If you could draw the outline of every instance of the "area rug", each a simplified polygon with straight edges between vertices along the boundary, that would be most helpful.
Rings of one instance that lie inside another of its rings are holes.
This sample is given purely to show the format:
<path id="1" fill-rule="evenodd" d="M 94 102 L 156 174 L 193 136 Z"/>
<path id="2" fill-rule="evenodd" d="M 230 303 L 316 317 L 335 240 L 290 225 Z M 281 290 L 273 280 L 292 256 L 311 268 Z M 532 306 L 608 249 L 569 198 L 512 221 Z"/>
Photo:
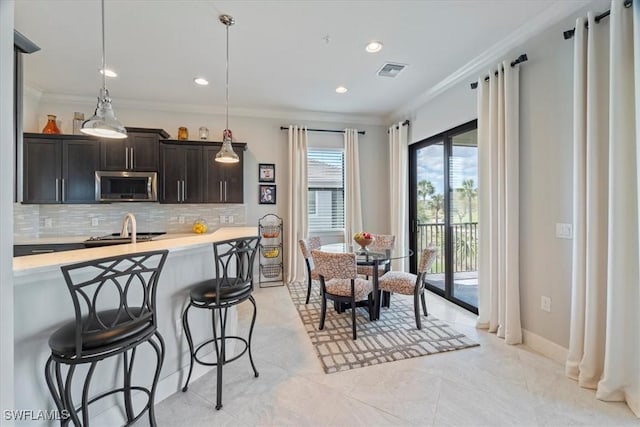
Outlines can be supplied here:
<path id="1" fill-rule="evenodd" d="M 422 318 L 422 330 L 416 329 L 413 307 L 413 298 L 404 298 L 400 296 L 392 296 L 391 308 L 383 308 L 379 320 L 370 322 L 365 308 L 357 308 L 357 341 L 352 339 L 351 315 L 349 309 L 343 313 L 334 312 L 332 301 L 328 301 L 324 330 L 318 330 L 321 306 L 321 298 L 318 294 L 317 286 L 313 287 L 309 304 L 305 304 L 307 286 L 300 283 L 290 283 L 288 287 L 291 298 L 296 307 L 325 372 L 331 373 L 388 362 L 478 346 L 479 345 L 432 315 Z"/>

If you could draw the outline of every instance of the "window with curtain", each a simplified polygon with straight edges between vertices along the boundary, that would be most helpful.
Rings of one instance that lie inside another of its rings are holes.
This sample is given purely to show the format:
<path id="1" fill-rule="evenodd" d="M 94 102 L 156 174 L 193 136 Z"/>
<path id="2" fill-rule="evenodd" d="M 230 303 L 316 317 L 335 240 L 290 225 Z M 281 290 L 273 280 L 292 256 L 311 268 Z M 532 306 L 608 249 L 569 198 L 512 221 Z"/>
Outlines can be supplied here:
<path id="1" fill-rule="evenodd" d="M 309 149 L 307 157 L 308 183 L 308 228 L 310 232 L 342 231 L 344 227 L 344 150 L 315 150 Z"/>

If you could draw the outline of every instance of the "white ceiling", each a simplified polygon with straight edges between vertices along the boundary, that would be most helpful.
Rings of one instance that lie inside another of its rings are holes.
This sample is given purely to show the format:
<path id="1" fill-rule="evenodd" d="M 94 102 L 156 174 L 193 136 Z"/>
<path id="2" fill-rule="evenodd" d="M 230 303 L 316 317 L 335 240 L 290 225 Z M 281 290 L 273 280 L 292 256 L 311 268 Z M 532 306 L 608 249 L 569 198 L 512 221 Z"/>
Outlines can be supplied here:
<path id="1" fill-rule="evenodd" d="M 217 20 L 220 13 L 230 13 L 237 21 L 230 31 L 230 109 L 238 108 L 262 110 L 307 111 L 386 117 L 431 90 L 453 73 L 496 46 L 508 47 L 509 38 L 534 21 L 557 20 L 583 5 L 587 1 L 567 0 L 363 1 L 283 1 L 105 0 L 107 67 L 118 71 L 119 77 L 107 81 L 116 110 L 119 100 L 224 108 L 225 56 L 225 27 Z M 25 56 L 25 83 L 47 94 L 97 97 L 100 85 L 100 2 L 96 0 L 16 0 L 15 28 L 42 48 L 40 52 Z M 409 65 L 396 79 L 377 77 L 376 72 L 387 61 Z M 363 48 L 369 40 L 381 40 L 385 48 L 378 54 L 367 54 Z M 192 81 L 197 76 L 206 77 L 212 84 L 199 88 Z M 342 96 L 334 92 L 339 84 L 350 90 Z"/>

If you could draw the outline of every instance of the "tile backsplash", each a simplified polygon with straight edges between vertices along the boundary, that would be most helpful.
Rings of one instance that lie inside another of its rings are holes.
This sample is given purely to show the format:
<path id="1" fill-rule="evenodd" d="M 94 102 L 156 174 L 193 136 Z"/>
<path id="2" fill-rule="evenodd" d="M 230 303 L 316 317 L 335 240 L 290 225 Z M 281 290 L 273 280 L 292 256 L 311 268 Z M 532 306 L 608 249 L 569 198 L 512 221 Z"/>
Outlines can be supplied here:
<path id="1" fill-rule="evenodd" d="M 14 206 L 14 236 L 18 238 L 32 238 L 71 235 L 99 236 L 120 231 L 125 214 L 129 212 L 135 215 L 138 232 L 153 232 L 164 231 L 170 233 L 179 233 L 190 232 L 193 222 L 200 217 L 207 221 L 210 231 L 225 226 L 246 224 L 246 206 L 242 204 L 221 205 L 217 204 L 170 204 L 148 203 L 125 203 L 73 205 L 25 205 L 17 203 Z"/>

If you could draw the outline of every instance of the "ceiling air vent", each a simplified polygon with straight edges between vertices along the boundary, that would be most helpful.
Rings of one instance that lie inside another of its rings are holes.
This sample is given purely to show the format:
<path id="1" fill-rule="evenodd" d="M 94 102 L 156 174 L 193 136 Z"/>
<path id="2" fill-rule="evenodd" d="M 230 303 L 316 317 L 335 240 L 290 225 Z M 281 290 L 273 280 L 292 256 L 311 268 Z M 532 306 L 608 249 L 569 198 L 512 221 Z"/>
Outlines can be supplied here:
<path id="1" fill-rule="evenodd" d="M 377 74 L 383 77 L 390 77 L 395 78 L 407 65 L 395 63 L 386 63 L 380 69 Z"/>

